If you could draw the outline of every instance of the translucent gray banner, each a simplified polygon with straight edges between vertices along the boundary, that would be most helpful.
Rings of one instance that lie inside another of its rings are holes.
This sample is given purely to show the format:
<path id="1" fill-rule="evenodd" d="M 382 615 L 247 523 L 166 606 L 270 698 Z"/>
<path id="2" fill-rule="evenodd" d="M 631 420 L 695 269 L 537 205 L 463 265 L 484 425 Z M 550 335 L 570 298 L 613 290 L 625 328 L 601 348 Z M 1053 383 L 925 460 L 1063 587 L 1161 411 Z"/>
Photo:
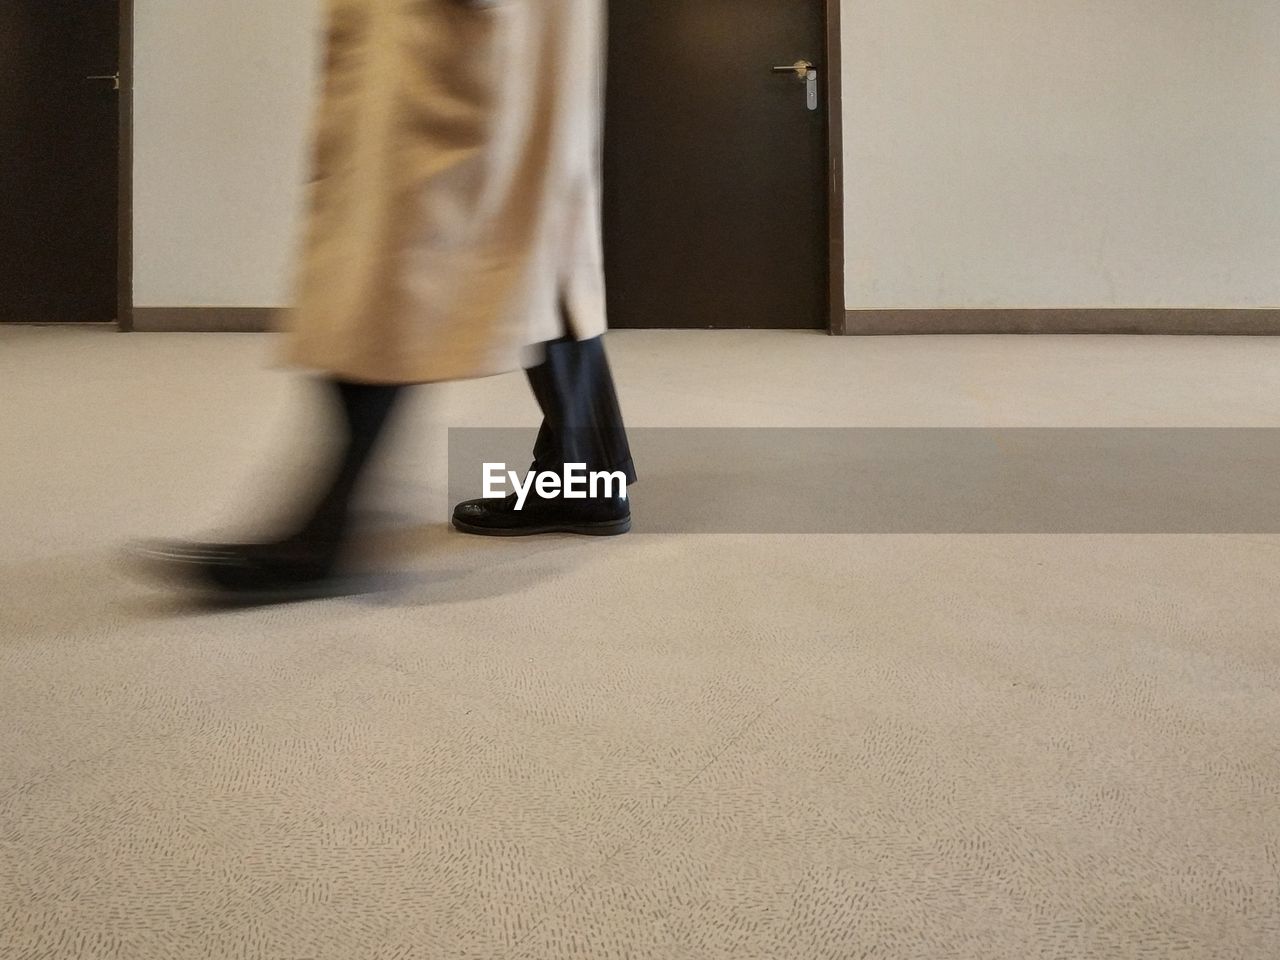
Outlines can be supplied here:
<path id="1" fill-rule="evenodd" d="M 1280 428 L 839 428 L 789 429 L 649 428 L 629 431 L 639 482 L 630 489 L 635 532 L 645 533 L 1120 533 L 1280 533 Z M 483 494 L 483 464 L 500 462 L 521 474 L 528 468 L 536 430 L 487 428 L 450 430 L 449 469 L 451 502 Z"/>

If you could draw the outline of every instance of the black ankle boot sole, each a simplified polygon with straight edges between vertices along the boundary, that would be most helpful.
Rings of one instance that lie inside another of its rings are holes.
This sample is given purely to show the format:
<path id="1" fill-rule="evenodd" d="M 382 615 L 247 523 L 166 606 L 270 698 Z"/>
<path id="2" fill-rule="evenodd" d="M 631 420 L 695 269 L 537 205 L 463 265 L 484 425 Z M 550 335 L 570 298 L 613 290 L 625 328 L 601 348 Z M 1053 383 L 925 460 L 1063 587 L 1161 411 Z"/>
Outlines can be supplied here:
<path id="1" fill-rule="evenodd" d="M 519 537 L 563 533 L 587 536 L 617 536 L 629 532 L 632 524 L 630 516 L 617 520 L 575 523 L 571 522 L 550 522 L 543 524 L 530 524 L 521 526 L 501 527 L 472 524 L 455 516 L 452 520 L 452 524 L 458 531 L 472 535 L 494 537 Z"/>
<path id="2" fill-rule="evenodd" d="M 182 551 L 167 544 L 137 544 L 127 547 L 122 558 L 124 570 L 137 579 L 180 591 L 202 606 L 221 607 L 246 607 L 282 604 L 363 594 L 377 589 L 375 577 L 335 571 L 323 576 L 304 577 L 288 582 L 245 583 L 233 585 L 220 582 L 216 567 L 219 559 L 216 544 L 209 550 Z"/>

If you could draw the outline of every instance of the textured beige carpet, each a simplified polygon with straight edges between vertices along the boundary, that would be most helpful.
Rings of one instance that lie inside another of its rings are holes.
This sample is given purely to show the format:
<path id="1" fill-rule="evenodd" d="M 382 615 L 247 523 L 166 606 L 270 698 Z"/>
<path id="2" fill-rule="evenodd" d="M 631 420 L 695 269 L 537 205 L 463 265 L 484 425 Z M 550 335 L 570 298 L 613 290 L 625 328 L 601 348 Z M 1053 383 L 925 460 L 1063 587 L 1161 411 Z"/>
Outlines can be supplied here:
<path id="1" fill-rule="evenodd" d="M 407 573 L 388 594 L 254 612 L 199 613 L 121 577 L 111 556 L 127 536 L 192 532 L 241 513 L 270 513 L 287 465 L 305 463 L 296 380 L 267 368 L 267 337 L 110 334 L 86 330 L 0 329 L 0 959 L 251 960 L 863 958 L 1008 960 L 1276 958 L 1280 947 L 1280 538 L 1264 536 L 634 536 L 612 540 L 475 541 L 444 529 L 442 424 L 533 424 L 537 415 L 519 376 L 426 391 L 399 429 L 403 443 L 378 471 L 379 536 Z M 1280 425 L 1280 340 L 1079 338 L 845 339 L 770 333 L 622 333 L 610 340 L 627 414 L 634 425 Z"/>

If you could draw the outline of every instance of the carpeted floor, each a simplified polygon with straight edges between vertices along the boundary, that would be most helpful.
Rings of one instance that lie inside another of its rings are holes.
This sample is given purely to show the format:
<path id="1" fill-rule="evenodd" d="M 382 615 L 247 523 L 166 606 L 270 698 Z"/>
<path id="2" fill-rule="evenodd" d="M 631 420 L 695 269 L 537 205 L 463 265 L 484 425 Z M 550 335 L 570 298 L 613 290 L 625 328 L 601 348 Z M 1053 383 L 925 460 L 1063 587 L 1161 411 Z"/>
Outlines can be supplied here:
<path id="1" fill-rule="evenodd" d="M 445 425 L 532 425 L 538 415 L 519 375 L 422 391 L 371 487 L 371 541 L 401 574 L 384 594 L 258 611 L 200 611 L 123 576 L 114 553 L 128 537 L 189 533 L 272 512 L 310 456 L 300 380 L 269 368 L 271 339 L 252 335 L 118 335 L 87 329 L 0 328 L 0 956 L 4 960 L 444 960 L 718 960 L 726 958 L 941 960 L 1269 960 L 1280 955 L 1280 536 L 636 535 L 610 540 L 483 541 L 446 530 Z M 627 417 L 634 426 L 1280 426 L 1280 339 L 997 338 L 837 339 L 805 334 L 624 332 L 609 340 Z"/>

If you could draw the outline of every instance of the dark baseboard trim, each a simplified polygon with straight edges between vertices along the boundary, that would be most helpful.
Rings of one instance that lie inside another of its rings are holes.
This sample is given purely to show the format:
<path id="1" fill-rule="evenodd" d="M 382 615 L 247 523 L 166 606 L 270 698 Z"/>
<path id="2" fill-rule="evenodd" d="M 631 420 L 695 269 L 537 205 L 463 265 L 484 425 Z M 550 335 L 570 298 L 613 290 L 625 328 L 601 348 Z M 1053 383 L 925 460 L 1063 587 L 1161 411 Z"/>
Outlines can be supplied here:
<path id="1" fill-rule="evenodd" d="M 846 310 L 844 335 L 1029 334 L 1269 335 L 1280 335 L 1280 309 L 1110 308 L 1073 308 L 1065 309 L 928 309 Z M 133 310 L 133 329 L 140 332 L 265 332 L 274 328 L 278 308 L 144 307 Z"/>
<path id="2" fill-rule="evenodd" d="M 1026 334 L 1144 334 L 1169 335 L 1280 335 L 1280 309 L 1215 309 L 1173 308 L 1073 309 L 926 309 L 852 310 L 846 312 L 844 333 L 848 335 Z"/>
<path id="3" fill-rule="evenodd" d="M 133 330 L 139 332 L 262 332 L 272 330 L 277 312 L 277 308 L 235 307 L 231 308 L 213 307 L 136 307 L 133 311 Z"/>

